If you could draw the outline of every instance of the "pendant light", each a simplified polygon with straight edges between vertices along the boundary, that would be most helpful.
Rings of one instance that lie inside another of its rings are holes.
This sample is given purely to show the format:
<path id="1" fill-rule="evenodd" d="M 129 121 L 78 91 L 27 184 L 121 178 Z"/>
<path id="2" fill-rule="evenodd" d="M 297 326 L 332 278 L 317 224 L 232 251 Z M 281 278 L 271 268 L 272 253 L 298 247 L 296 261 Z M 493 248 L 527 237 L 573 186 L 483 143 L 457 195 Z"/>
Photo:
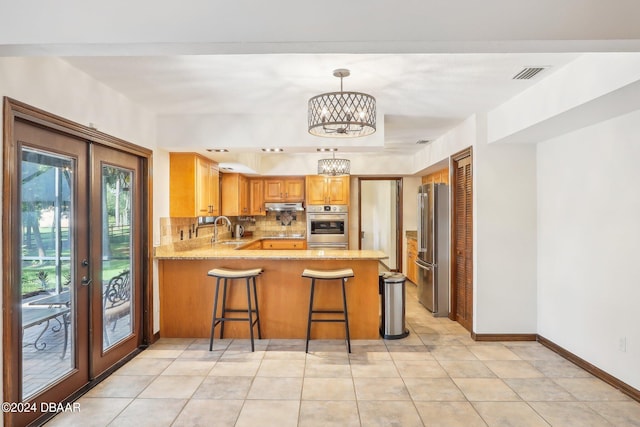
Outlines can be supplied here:
<path id="1" fill-rule="evenodd" d="M 333 156 L 332 158 L 322 159 L 318 160 L 318 175 L 333 176 L 350 175 L 350 160 L 347 159 L 335 158 L 335 152 L 338 149 L 331 149 Z M 318 150 L 321 151 L 326 151 L 324 150 Z"/>
<path id="2" fill-rule="evenodd" d="M 340 78 L 340 92 L 330 92 L 315 96 L 308 100 L 308 132 L 313 135 L 327 137 L 357 137 L 369 135 L 376 131 L 376 101 L 374 97 L 364 93 L 343 91 L 343 78 L 350 75 L 350 71 L 346 69 L 335 69 L 333 75 Z"/>

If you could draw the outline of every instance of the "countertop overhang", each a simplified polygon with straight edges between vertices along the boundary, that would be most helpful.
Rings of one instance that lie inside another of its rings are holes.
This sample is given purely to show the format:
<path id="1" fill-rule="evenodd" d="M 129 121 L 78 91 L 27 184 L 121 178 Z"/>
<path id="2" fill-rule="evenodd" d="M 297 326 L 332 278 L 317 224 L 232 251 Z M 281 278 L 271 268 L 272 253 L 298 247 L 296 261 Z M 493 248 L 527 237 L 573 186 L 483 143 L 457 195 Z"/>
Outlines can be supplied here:
<path id="1" fill-rule="evenodd" d="M 381 260 L 389 257 L 383 252 L 371 250 L 304 250 L 290 249 L 286 250 L 244 249 L 241 248 L 259 240 L 278 238 L 273 236 L 263 236 L 249 239 L 229 240 L 218 242 L 214 244 L 207 242 L 194 248 L 181 249 L 174 245 L 163 245 L 154 248 L 154 259 L 168 259 L 196 260 L 207 259 L 279 259 L 283 260 L 304 259 L 349 260 Z M 279 238 L 292 238 L 290 237 L 283 237 Z"/>

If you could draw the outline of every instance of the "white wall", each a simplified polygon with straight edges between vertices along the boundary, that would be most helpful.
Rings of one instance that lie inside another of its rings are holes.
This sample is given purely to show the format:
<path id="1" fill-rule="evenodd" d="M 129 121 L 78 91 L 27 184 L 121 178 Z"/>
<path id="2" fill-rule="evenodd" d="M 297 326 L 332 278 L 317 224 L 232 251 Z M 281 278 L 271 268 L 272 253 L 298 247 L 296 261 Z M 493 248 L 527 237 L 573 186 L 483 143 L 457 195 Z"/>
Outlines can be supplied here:
<path id="1" fill-rule="evenodd" d="M 154 149 L 156 135 L 155 118 L 151 113 L 137 106 L 118 93 L 71 67 L 62 60 L 54 58 L 37 58 L 0 58 L 0 96 L 7 96 L 73 121 L 86 125 L 93 122 L 99 130 L 141 146 Z M 160 176 L 154 180 L 154 240 L 157 233 L 158 217 L 167 215 L 168 201 L 164 207 L 163 194 L 168 194 L 168 183 Z M 154 161 L 158 158 L 158 163 L 162 166 L 163 153 L 154 152 Z M 157 295 L 157 282 L 154 286 Z M 0 132 L 3 124 L 0 120 Z"/>
<path id="2" fill-rule="evenodd" d="M 640 74 L 640 53 L 601 53 L 583 55 L 558 70 L 549 70 L 552 74 L 491 111 L 489 117 L 488 140 L 492 142 L 496 141 L 535 142 L 592 124 L 600 117 L 611 118 L 640 108 L 640 98 L 637 90 L 633 85 L 637 81 Z"/>
<path id="3" fill-rule="evenodd" d="M 538 202 L 538 333 L 548 339 L 634 387 L 640 390 L 640 328 L 637 315 L 640 298 L 640 283 L 638 279 L 638 261 L 640 257 L 640 192 L 637 187 L 640 177 L 638 162 L 640 158 L 640 110 L 539 144 L 537 148 Z M 620 339 L 626 337 L 626 352 L 619 350 Z"/>
<path id="4" fill-rule="evenodd" d="M 473 147 L 474 251 L 474 328 L 475 333 L 536 334 L 536 170 L 535 145 L 487 144 L 486 116 L 480 114 L 477 118 L 477 137 Z"/>
<path id="5" fill-rule="evenodd" d="M 476 116 L 471 116 L 441 137 L 426 146 L 411 158 L 411 170 L 421 175 L 425 174 L 428 167 L 448 158 L 453 154 L 463 150 L 474 144 L 476 137 Z"/>

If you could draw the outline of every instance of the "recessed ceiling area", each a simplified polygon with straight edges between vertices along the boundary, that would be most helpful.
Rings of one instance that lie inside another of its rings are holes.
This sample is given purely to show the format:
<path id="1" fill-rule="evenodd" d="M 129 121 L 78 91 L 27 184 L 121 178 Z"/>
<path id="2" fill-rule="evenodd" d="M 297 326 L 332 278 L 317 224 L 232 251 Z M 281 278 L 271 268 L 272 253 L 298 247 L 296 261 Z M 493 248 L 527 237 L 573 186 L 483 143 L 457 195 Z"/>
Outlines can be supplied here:
<path id="1" fill-rule="evenodd" d="M 0 28 L 0 56 L 57 56 L 157 115 L 157 147 L 165 150 L 192 151 L 255 168 L 258 156 L 275 158 L 283 153 L 263 154 L 261 148 L 282 147 L 286 156 L 308 156 L 319 147 L 338 147 L 342 153 L 368 153 L 379 158 L 407 158 L 423 147 L 416 141 L 437 139 L 473 114 L 487 112 L 535 85 L 585 53 L 640 52 L 639 2 L 584 0 L 514 2 L 510 0 L 464 1 L 372 2 L 365 0 L 324 2 L 322 19 L 314 7 L 295 0 L 212 2 L 186 0 L 176 3 L 148 0 L 90 3 L 74 0 L 66 2 L 12 2 L 0 10 L 10 17 Z M 314 137 L 307 133 L 307 102 L 310 97 L 339 89 L 339 82 L 332 74 L 336 68 L 348 68 L 352 74 L 344 80 L 344 89 L 368 93 L 377 99 L 377 131 L 368 137 L 342 139 Z M 512 78 L 525 68 L 544 68 L 527 81 Z M 230 151 L 222 154 L 205 150 L 224 148 Z"/>
<path id="2" fill-rule="evenodd" d="M 558 53 L 518 54 L 296 54 L 86 57 L 68 57 L 64 60 L 158 115 L 160 145 L 169 150 L 198 150 L 224 148 L 231 152 L 249 152 L 272 146 L 282 147 L 288 153 L 309 152 L 320 146 L 336 146 L 345 152 L 376 151 L 387 150 L 409 152 L 419 149 L 418 140 L 434 140 L 474 113 L 488 111 L 539 81 L 575 58 L 578 54 Z M 378 131 L 369 137 L 340 139 L 314 137 L 306 132 L 308 98 L 322 93 L 339 90 L 339 81 L 331 74 L 335 68 L 348 68 L 352 74 L 344 80 L 344 90 L 365 92 L 375 97 L 377 102 Z M 516 73 L 533 64 L 544 65 L 546 69 L 530 80 L 512 80 Z"/>

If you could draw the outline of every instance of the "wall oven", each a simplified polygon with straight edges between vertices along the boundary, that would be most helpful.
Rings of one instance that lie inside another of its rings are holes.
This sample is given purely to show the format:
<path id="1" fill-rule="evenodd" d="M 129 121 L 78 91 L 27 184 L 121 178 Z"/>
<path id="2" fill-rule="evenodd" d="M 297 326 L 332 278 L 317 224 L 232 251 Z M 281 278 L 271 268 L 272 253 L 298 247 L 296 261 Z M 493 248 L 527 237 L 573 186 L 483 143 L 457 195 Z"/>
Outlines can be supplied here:
<path id="1" fill-rule="evenodd" d="M 348 249 L 348 205 L 309 205 L 307 208 L 307 245 L 308 249 Z"/>

